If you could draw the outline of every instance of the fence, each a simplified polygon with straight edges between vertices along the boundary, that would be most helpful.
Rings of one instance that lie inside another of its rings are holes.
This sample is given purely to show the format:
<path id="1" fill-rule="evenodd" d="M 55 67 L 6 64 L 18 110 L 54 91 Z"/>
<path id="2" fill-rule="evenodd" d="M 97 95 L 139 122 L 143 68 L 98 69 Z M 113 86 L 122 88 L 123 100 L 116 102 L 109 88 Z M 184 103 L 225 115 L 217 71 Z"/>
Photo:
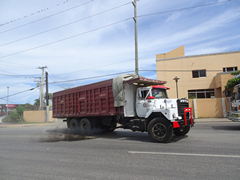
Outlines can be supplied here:
<path id="1" fill-rule="evenodd" d="M 227 113 L 230 109 L 229 104 L 229 99 L 227 98 L 210 98 L 206 99 L 189 99 L 189 105 L 193 110 L 193 116 L 196 118 L 203 118 L 201 117 L 210 118 L 220 118 L 227 117 Z"/>

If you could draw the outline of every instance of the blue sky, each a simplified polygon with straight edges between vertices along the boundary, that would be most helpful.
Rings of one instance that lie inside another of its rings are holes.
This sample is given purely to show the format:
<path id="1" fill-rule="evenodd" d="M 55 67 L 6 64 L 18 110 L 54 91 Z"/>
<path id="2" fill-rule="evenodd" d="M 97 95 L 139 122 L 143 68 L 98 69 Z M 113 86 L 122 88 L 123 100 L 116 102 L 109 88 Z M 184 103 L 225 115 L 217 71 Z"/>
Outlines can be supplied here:
<path id="1" fill-rule="evenodd" d="M 73 87 L 115 77 L 116 75 L 92 79 L 65 82 L 69 80 L 81 79 L 131 71 L 135 71 L 134 23 L 133 19 L 134 9 L 130 0 L 115 1 L 111 0 L 23 0 L 19 1 L 13 0 L 0 0 L 0 97 L 0 104 L 6 104 L 7 88 L 9 86 L 9 104 L 17 104 L 34 103 L 34 99 L 39 98 L 39 89 L 28 90 L 37 86 L 34 77 L 41 77 L 41 70 L 37 67 L 48 66 L 46 70 L 49 74 L 49 89 L 51 93 Z M 227 1 L 223 0 L 171 0 L 167 1 L 161 0 L 137 0 L 138 14 L 138 31 L 139 53 L 139 70 L 156 70 L 155 54 L 166 53 L 184 44 L 186 55 L 193 55 L 233 51 L 240 51 L 240 0 Z M 140 75 L 156 80 L 156 72 L 140 71 Z M 201 6 L 196 8 L 160 13 L 195 6 Z M 218 3 L 213 5 L 203 6 L 212 3 Z M 63 83 L 54 83 L 60 81 L 66 81 Z M 17 95 L 11 95 L 25 91 Z"/>

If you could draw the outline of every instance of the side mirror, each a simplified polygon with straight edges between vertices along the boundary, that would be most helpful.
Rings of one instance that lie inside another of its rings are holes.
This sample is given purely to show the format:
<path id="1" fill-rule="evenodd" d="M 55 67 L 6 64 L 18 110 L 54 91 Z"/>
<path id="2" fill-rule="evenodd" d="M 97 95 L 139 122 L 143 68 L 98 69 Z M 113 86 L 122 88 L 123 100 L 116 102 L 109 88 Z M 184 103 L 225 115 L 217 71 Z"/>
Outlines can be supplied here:
<path id="1" fill-rule="evenodd" d="M 155 97 L 154 96 L 150 96 L 145 99 L 155 99 Z"/>

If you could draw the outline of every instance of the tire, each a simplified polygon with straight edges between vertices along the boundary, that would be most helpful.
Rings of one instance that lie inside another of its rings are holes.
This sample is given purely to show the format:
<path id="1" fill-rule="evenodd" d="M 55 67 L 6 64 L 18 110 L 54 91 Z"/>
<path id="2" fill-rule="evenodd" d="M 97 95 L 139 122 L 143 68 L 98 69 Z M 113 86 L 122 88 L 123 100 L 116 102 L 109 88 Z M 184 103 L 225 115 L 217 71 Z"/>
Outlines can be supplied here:
<path id="1" fill-rule="evenodd" d="M 92 124 L 90 120 L 86 118 L 82 118 L 84 119 L 81 119 L 79 123 L 79 127 L 81 131 L 87 131 L 92 130 Z"/>
<path id="2" fill-rule="evenodd" d="M 79 128 L 79 126 L 78 128 L 79 120 L 75 119 L 71 119 L 69 125 L 69 127 L 72 132 L 76 132 Z"/>
<path id="3" fill-rule="evenodd" d="M 157 142 L 161 142 L 165 143 L 170 141 L 173 135 L 173 128 L 170 122 L 165 119 L 161 118 L 154 118 L 153 121 L 152 119 L 148 125 L 148 133 L 151 138 L 155 141 Z"/>
<path id="4" fill-rule="evenodd" d="M 177 136 L 183 136 L 187 134 L 190 130 L 190 126 L 186 126 L 181 130 L 180 128 L 176 129 L 174 129 L 174 134 Z"/>

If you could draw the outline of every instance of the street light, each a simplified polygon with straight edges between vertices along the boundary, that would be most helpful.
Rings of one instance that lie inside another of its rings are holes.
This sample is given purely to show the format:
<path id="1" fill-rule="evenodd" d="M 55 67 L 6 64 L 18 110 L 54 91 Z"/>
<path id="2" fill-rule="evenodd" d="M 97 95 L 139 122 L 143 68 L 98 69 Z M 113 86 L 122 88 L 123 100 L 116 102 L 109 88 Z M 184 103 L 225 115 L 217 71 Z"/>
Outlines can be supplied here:
<path id="1" fill-rule="evenodd" d="M 177 83 L 180 78 L 178 78 L 177 76 L 172 80 L 175 80 L 176 83 L 176 87 L 177 97 L 178 99 L 178 84 Z"/>

